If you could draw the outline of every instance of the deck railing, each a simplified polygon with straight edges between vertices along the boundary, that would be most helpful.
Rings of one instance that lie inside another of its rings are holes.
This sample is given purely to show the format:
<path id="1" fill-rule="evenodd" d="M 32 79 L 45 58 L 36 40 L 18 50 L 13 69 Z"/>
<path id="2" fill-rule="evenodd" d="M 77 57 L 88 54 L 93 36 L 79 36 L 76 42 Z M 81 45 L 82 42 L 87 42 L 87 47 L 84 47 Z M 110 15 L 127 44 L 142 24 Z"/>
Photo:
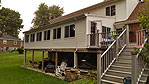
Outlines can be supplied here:
<path id="1" fill-rule="evenodd" d="M 146 30 L 144 29 L 142 30 L 140 30 L 136 31 L 136 42 L 137 46 L 141 46 L 144 42 L 145 38 L 145 34 Z"/>
<path id="2" fill-rule="evenodd" d="M 90 47 L 96 47 L 107 46 L 107 44 L 111 43 L 109 42 L 110 40 L 112 44 L 113 41 L 111 41 L 115 38 L 112 36 L 111 37 L 111 33 L 113 35 L 121 35 L 119 34 L 123 31 L 113 31 L 111 32 L 107 32 L 99 33 L 87 34 L 87 46 Z"/>
<path id="3" fill-rule="evenodd" d="M 117 36 L 115 41 L 114 39 L 114 41 L 108 48 L 101 56 L 100 61 L 101 59 L 101 79 L 113 63 L 116 59 L 117 61 L 117 58 L 121 53 L 126 46 L 127 29 L 125 29 L 118 37 Z"/>
<path id="4" fill-rule="evenodd" d="M 144 46 L 144 45 L 147 41 L 148 40 L 145 36 L 146 30 L 140 30 L 136 32 L 137 46 L 141 46 L 138 48 L 140 48 L 138 53 L 136 54 L 138 55 L 133 55 L 132 58 L 132 84 L 138 84 L 143 73 L 144 69 L 146 65 L 143 61 L 143 58 L 140 54 Z"/>

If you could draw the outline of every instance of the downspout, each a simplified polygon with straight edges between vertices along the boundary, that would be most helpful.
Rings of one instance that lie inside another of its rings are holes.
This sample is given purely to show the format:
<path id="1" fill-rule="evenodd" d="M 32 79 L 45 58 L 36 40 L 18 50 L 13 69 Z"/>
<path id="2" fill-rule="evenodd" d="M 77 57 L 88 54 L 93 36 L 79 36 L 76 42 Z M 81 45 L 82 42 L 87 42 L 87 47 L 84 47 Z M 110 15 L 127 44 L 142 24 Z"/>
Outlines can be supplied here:
<path id="1" fill-rule="evenodd" d="M 76 24 L 75 27 L 75 31 L 76 43 L 76 47 L 74 53 L 74 68 L 77 68 L 78 66 L 78 57 L 76 53 L 78 50 L 77 43 L 77 39 L 76 28 Z M 75 16 L 74 21 L 75 19 L 75 25 L 77 22 L 77 18 Z"/>

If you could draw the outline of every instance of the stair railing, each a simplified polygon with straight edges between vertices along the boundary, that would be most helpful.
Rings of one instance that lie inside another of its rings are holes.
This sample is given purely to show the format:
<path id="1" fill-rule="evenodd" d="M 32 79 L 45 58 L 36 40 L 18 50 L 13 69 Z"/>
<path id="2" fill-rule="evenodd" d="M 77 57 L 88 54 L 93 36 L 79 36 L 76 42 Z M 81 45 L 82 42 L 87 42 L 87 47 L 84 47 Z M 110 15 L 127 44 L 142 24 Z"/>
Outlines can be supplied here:
<path id="1" fill-rule="evenodd" d="M 127 29 L 126 29 L 117 37 L 116 35 L 116 40 L 114 40 L 114 41 L 108 48 L 101 56 L 100 61 L 101 59 L 101 79 L 103 77 L 106 72 L 107 72 L 110 67 L 114 62 L 115 60 L 119 60 L 117 58 L 121 53 L 126 46 L 127 33 Z"/>
<path id="2" fill-rule="evenodd" d="M 145 30 L 140 30 L 136 32 L 136 37 L 137 41 L 136 39 L 137 42 L 138 40 L 137 45 L 141 47 L 139 50 L 139 51 L 136 56 L 135 54 L 133 55 L 132 56 L 132 84 L 138 84 L 143 73 L 144 69 L 146 65 L 143 61 L 142 59 L 143 59 L 141 55 L 140 54 L 144 46 L 144 45 L 147 41 L 148 40 L 145 36 Z M 137 39 L 138 38 L 140 39 Z"/>

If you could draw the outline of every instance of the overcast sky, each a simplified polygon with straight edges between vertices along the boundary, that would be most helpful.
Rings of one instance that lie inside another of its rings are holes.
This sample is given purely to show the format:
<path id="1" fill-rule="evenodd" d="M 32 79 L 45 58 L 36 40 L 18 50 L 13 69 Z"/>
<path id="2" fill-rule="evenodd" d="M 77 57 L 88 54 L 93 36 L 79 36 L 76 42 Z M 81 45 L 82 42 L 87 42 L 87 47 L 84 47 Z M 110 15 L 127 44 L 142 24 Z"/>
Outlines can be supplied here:
<path id="1" fill-rule="evenodd" d="M 8 8 L 18 11 L 21 15 L 22 20 L 23 18 L 23 23 L 24 27 L 20 33 L 19 36 L 21 38 L 23 37 L 23 33 L 21 32 L 29 30 L 32 25 L 31 22 L 34 17 L 34 12 L 37 10 L 40 3 L 45 3 L 49 6 L 54 5 L 59 5 L 59 6 L 64 8 L 64 12 L 66 12 L 62 15 L 65 15 L 78 10 L 92 5 L 95 4 L 99 3 L 100 2 L 104 0 L 1 0 L 2 2 L 2 6 Z"/>

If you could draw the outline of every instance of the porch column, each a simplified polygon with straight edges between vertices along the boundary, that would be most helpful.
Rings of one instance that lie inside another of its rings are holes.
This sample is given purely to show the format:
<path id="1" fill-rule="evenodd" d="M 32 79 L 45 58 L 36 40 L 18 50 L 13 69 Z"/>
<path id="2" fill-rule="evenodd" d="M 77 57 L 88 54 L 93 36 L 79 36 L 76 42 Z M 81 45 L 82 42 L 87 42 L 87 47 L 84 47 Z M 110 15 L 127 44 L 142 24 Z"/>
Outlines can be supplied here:
<path id="1" fill-rule="evenodd" d="M 101 52 L 98 52 L 97 55 L 97 84 L 101 84 Z"/>
<path id="2" fill-rule="evenodd" d="M 56 52 L 56 54 L 55 58 L 56 56 L 55 61 L 55 71 L 57 69 L 58 63 L 58 52 Z"/>
<path id="3" fill-rule="evenodd" d="M 115 49 L 115 53 L 116 61 L 118 61 L 118 55 L 117 57 L 119 45 L 118 42 L 119 44 L 118 39 L 118 35 L 115 35 L 116 41 Z"/>
<path id="4" fill-rule="evenodd" d="M 42 71 L 44 71 L 44 51 L 42 51 Z"/>
<path id="5" fill-rule="evenodd" d="M 127 25 L 126 28 L 127 29 L 126 34 L 126 43 L 128 46 L 129 42 L 129 25 Z"/>
<path id="6" fill-rule="evenodd" d="M 137 58 L 136 60 L 137 55 L 133 54 L 135 55 L 132 54 L 132 84 L 136 84 L 137 82 Z"/>
<path id="7" fill-rule="evenodd" d="M 24 50 L 24 68 L 26 65 L 26 54 L 27 50 Z"/>
<path id="8" fill-rule="evenodd" d="M 74 52 L 74 68 L 78 68 L 78 59 L 77 52 Z"/>
<path id="9" fill-rule="evenodd" d="M 32 52 L 32 68 L 34 68 L 34 49 Z"/>

